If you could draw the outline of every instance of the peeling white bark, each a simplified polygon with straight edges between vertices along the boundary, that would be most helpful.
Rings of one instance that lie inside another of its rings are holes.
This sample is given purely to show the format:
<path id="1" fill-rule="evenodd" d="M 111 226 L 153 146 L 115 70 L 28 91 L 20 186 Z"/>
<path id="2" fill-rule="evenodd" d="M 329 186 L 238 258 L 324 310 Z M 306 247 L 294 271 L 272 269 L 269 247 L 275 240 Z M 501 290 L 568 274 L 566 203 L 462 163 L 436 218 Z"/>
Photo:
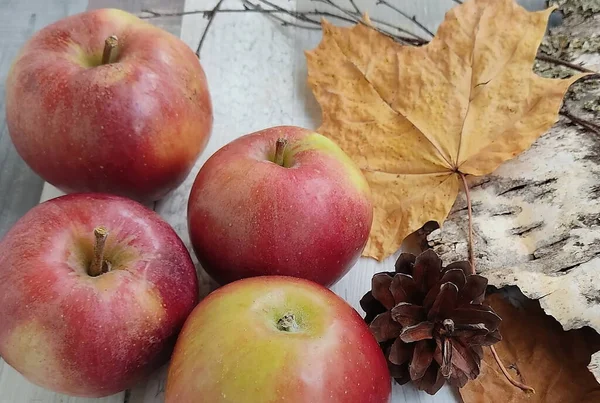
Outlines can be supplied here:
<path id="1" fill-rule="evenodd" d="M 507 285 L 517 285 L 527 297 L 539 299 L 544 310 L 556 318 L 567 329 L 590 326 L 600 333 L 600 199 L 600 139 L 594 139 L 595 135 L 561 123 L 536 142 L 532 148 L 513 161 L 505 163 L 492 175 L 471 181 L 471 193 L 473 205 L 476 265 L 478 272 L 488 277 L 490 284 L 500 287 Z M 428 240 L 445 261 L 465 259 L 467 255 L 467 219 L 465 198 L 461 195 L 444 226 L 429 235 Z"/>

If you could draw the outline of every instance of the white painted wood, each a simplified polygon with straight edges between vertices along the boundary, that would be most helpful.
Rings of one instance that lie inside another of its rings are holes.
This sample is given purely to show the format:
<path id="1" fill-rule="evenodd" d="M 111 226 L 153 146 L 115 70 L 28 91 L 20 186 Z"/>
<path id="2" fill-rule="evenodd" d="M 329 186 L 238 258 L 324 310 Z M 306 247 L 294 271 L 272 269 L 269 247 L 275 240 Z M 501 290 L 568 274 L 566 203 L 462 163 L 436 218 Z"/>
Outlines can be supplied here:
<path id="1" fill-rule="evenodd" d="M 156 210 L 173 226 L 191 251 L 186 220 L 186 209 L 189 192 L 194 179 L 201 166 L 215 151 L 241 135 L 272 126 L 289 124 L 312 128 L 319 127 L 320 111 L 308 87 L 306 80 L 307 73 L 304 51 L 315 47 L 321 39 L 321 32 L 280 26 L 264 16 L 251 13 L 238 14 L 219 14 L 213 22 L 201 52 L 201 61 L 207 75 L 213 101 L 215 121 L 212 136 L 207 147 L 188 178 L 181 187 L 157 204 Z M 358 303 L 363 294 L 369 289 L 372 275 L 376 272 L 389 269 L 395 260 L 391 258 L 380 264 L 370 259 L 361 259 L 351 271 L 331 289 L 362 313 Z M 392 403 L 417 402 L 449 403 L 458 401 L 451 388 L 446 387 L 433 397 L 418 391 L 411 385 L 400 386 L 394 385 Z M 145 388 L 141 386 L 132 391 L 130 403 L 163 403 L 166 370 L 162 369 L 149 381 Z M 440 23 L 446 9 L 451 6 L 451 1 L 428 0 L 423 2 L 410 2 L 409 12 L 414 12 L 433 29 Z M 181 37 L 192 49 L 196 48 L 207 21 L 200 15 L 188 15 L 182 19 Z M 211 8 L 217 0 L 186 0 L 185 11 Z M 202 282 L 201 292 L 204 296 L 213 285 L 194 258 Z M 375 1 L 355 1 L 362 10 L 374 9 Z M 315 5 L 307 0 L 297 0 L 298 9 L 312 9 Z M 227 0 L 223 3 L 222 8 L 241 7 L 238 0 Z M 378 8 L 375 17 L 389 18 L 389 12 Z M 294 1 L 281 0 L 275 2 L 287 8 L 293 7 Z"/>
<path id="2" fill-rule="evenodd" d="M 279 26 L 262 15 L 252 13 L 218 14 L 204 44 L 201 59 L 209 80 L 215 113 L 215 123 L 212 136 L 207 148 L 183 185 L 157 205 L 157 211 L 170 223 L 189 246 L 186 222 L 186 206 L 190 187 L 197 172 L 209 156 L 228 142 L 244 134 L 267 127 L 283 124 L 290 124 L 312 128 L 319 127 L 320 112 L 306 83 L 306 64 L 303 51 L 315 47 L 321 38 L 321 32 Z M 0 363 L 0 403 L 44 403 L 123 402 L 123 393 L 107 399 L 88 400 L 63 397 L 30 385 L 12 369 Z M 331 289 L 362 313 L 357 301 L 369 289 L 371 276 L 376 272 L 391 269 L 394 258 L 392 257 L 381 263 L 362 258 L 351 271 Z M 404 1 L 396 0 L 408 13 L 416 15 L 433 32 L 441 21 L 446 10 L 455 4 L 450 0 L 420 0 Z M 133 389 L 129 401 L 133 403 L 163 403 L 166 368 L 162 368 L 146 382 Z M 451 403 L 459 401 L 450 388 L 445 388 L 433 398 L 408 385 L 402 387 L 394 385 L 392 403 L 416 402 L 425 403 Z M 207 20 L 200 15 L 189 15 L 182 19 L 181 38 L 195 50 Z M 359 7 L 373 16 L 401 24 L 401 18 L 375 5 L 375 0 L 355 0 Z M 206 9 L 214 5 L 217 0 L 186 0 L 185 10 Z M 314 8 L 314 4 L 306 0 L 278 0 L 281 5 L 305 10 Z M 53 186 L 45 185 L 40 201 L 61 195 Z M 206 275 L 201 273 L 201 291 L 204 296 L 212 287 Z M 223 6 L 228 8 L 241 7 L 240 0 L 226 0 Z M 407 27 L 415 28 L 407 22 Z"/>

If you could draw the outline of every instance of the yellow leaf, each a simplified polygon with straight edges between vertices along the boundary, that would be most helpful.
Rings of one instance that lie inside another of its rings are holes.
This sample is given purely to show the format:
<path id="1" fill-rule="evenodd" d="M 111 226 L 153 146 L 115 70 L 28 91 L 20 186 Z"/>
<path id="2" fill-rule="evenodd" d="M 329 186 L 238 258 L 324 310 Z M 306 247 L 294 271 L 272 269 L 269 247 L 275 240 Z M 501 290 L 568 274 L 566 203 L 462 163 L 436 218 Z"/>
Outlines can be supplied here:
<path id="1" fill-rule="evenodd" d="M 373 227 L 364 255 L 380 259 L 396 251 L 406 236 L 432 220 L 442 223 L 448 215 L 460 188 L 460 174 L 488 175 L 502 163 L 524 151 L 556 122 L 563 96 L 570 85 L 582 75 L 563 80 L 541 78 L 532 72 L 532 66 L 552 9 L 530 13 L 511 0 L 471 0 L 448 12 L 435 37 L 429 44 L 421 47 L 403 46 L 363 24 L 344 29 L 323 21 L 323 39 L 317 48 L 307 53 L 309 82 L 322 109 L 323 123 L 318 131 L 334 140 L 362 169 L 372 188 L 375 206 Z"/>

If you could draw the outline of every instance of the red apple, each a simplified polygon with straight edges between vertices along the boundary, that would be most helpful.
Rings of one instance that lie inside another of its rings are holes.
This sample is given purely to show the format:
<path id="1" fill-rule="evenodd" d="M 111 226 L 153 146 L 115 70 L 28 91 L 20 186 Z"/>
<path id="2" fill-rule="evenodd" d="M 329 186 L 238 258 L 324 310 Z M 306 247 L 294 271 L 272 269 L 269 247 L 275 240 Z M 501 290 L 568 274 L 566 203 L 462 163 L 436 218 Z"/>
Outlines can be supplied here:
<path id="1" fill-rule="evenodd" d="M 124 390 L 165 362 L 184 321 L 197 303 L 198 284 L 195 270 L 188 252 L 172 228 L 155 213 L 142 205 L 121 197 L 97 194 L 75 194 L 58 198 L 38 205 L 17 222 L 0 243 L 0 356 L 32 382 L 55 391 L 77 396 L 100 397 Z"/>
<path id="2" fill-rule="evenodd" d="M 18 152 L 33 170 L 49 182 L 66 192 L 109 192 L 145 201 L 158 200 L 184 180 L 208 140 L 212 123 L 212 109 L 205 75 L 197 58 L 187 45 L 173 35 L 120 10 L 102 9 L 71 16 L 42 29 L 23 48 L 10 70 L 6 84 L 6 108 L 8 129 Z"/>
<path id="3" fill-rule="evenodd" d="M 329 139 L 314 132 L 296 127 L 274 127 L 239 138 L 216 152 L 200 170 L 193 186 L 188 206 L 188 220 L 191 239 L 195 252 L 204 269 L 218 282 L 223 283 L 258 275 L 285 275 L 304 278 L 326 285 L 331 285 L 345 274 L 358 259 L 367 241 L 372 221 L 372 208 L 368 184 L 360 171 L 343 151 Z M 275 162 L 278 139 L 284 139 L 288 143 L 280 142 L 279 157 L 282 161 Z"/>
<path id="4" fill-rule="evenodd" d="M 166 390 L 166 403 L 190 403 L 199 402 L 222 403 L 384 403 L 390 401 L 391 385 L 387 364 L 379 346 L 365 323 L 353 308 L 329 290 L 313 282 L 289 277 L 267 276 L 237 281 L 213 292 L 198 305 L 186 322 L 176 345 L 169 369 Z"/>

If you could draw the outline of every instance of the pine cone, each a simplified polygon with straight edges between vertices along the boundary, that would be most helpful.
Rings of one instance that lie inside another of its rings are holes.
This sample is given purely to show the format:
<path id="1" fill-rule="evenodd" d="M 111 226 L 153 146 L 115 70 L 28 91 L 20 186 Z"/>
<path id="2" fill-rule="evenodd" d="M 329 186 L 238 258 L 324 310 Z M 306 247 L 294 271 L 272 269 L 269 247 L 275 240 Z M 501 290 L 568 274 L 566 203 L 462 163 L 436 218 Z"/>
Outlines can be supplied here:
<path id="1" fill-rule="evenodd" d="M 434 395 L 446 381 L 455 386 L 461 387 L 479 375 L 484 346 L 489 346 L 501 340 L 498 328 L 501 318 L 488 306 L 482 305 L 488 280 L 482 276 L 470 274 L 470 264 L 465 261 L 455 262 L 443 268 L 441 260 L 433 250 L 427 250 L 417 257 L 407 253 L 401 254 L 396 262 L 395 271 L 375 274 L 372 279 L 372 289 L 359 301 L 366 314 L 365 319 L 387 357 L 391 375 L 400 385 L 412 380 L 418 388 Z"/>

